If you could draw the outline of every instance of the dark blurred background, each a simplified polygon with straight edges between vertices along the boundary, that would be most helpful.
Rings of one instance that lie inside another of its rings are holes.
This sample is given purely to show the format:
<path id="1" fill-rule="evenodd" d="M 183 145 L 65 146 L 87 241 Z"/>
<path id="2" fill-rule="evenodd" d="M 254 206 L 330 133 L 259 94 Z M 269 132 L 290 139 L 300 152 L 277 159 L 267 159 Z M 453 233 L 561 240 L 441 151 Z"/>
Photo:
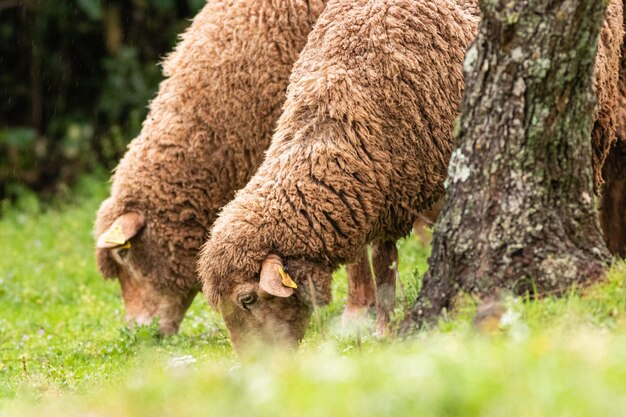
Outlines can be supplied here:
<path id="1" fill-rule="evenodd" d="M 0 200 L 13 199 L 25 190 L 33 190 L 44 198 L 63 194 L 80 175 L 100 167 L 113 168 L 123 153 L 127 144 L 139 131 L 147 110 L 147 104 L 154 95 L 162 77 L 159 63 L 173 48 L 177 39 L 206 0 L 0 0 Z"/>

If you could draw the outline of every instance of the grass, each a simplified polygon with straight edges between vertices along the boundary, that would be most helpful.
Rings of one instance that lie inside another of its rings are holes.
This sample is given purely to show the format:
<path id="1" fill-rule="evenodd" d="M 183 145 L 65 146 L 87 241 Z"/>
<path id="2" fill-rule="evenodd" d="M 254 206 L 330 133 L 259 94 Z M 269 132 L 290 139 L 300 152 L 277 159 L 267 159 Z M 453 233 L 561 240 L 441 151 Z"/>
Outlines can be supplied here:
<path id="1" fill-rule="evenodd" d="M 0 415 L 17 416 L 74 416 L 186 416 L 193 415 L 298 416 L 626 416 L 626 265 L 615 265 L 604 282 L 580 295 L 573 293 L 566 298 L 524 302 L 514 298 L 506 300 L 506 319 L 496 333 L 483 334 L 474 330 L 471 323 L 474 310 L 471 300 L 462 304 L 457 314 L 442 320 L 438 326 L 407 340 L 379 341 L 366 334 L 357 339 L 343 334 L 338 323 L 346 293 L 345 272 L 338 272 L 334 284 L 335 301 L 320 312 L 298 352 L 270 351 L 241 363 L 232 352 L 219 315 L 211 311 L 200 296 L 194 302 L 177 336 L 160 339 L 152 326 L 130 331 L 123 322 L 123 306 L 116 281 L 104 281 L 96 270 L 90 233 L 94 214 L 108 187 L 99 174 L 77 184 L 72 201 L 43 207 L 34 197 L 25 194 L 16 205 L 4 208 L 0 224 L 2 251 L 0 255 Z M 398 295 L 399 306 L 409 304 L 416 294 L 420 275 L 425 271 L 429 249 L 412 237 L 400 243 L 400 274 L 402 285 Z"/>

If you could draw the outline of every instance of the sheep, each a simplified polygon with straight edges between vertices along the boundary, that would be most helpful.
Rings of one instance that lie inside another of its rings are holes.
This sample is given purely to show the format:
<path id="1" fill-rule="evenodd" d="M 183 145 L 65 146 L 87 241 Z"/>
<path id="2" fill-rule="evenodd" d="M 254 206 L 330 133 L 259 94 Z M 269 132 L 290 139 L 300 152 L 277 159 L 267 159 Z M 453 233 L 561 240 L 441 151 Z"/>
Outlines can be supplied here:
<path id="1" fill-rule="evenodd" d="M 199 258 L 198 269 L 209 302 L 221 310 L 236 350 L 252 337 L 296 343 L 303 335 L 313 306 L 330 302 L 331 273 L 339 264 L 355 257 L 359 248 L 370 242 L 377 242 L 393 255 L 395 239 L 407 234 L 419 211 L 426 209 L 442 195 L 447 163 L 452 149 L 449 138 L 453 121 L 458 111 L 463 87 L 462 64 L 465 50 L 476 30 L 478 18 L 450 0 L 431 2 L 359 0 L 351 2 L 330 1 L 312 33 L 293 70 L 286 104 L 264 161 L 254 177 L 223 210 L 214 225 Z M 388 292 L 384 281 L 377 291 Z"/>
<path id="2" fill-rule="evenodd" d="M 626 258 L 626 125 L 626 44 L 622 44 L 622 50 L 619 71 L 619 90 L 617 110 L 617 123 L 615 144 L 611 147 L 602 171 L 604 184 L 600 201 L 600 221 L 607 246 L 612 254 L 621 258 Z"/>
<path id="3" fill-rule="evenodd" d="M 199 255 L 198 270 L 208 302 L 221 311 L 235 349 L 241 351 L 257 340 L 268 343 L 296 344 L 302 338 L 314 307 L 330 302 L 331 273 L 341 263 L 354 258 L 357 251 L 368 242 L 379 242 L 391 249 L 396 239 L 408 233 L 419 212 L 440 199 L 453 144 L 451 138 L 453 123 L 458 114 L 464 85 L 462 71 L 464 54 L 478 27 L 477 7 L 471 1 L 353 0 L 328 2 L 292 72 L 287 99 L 270 146 L 257 173 L 222 211 Z M 615 17 L 621 13 L 621 4 L 612 3 L 607 14 L 609 30 L 616 26 Z M 619 54 L 613 44 L 599 46 L 610 49 L 604 59 Z M 599 78 L 608 74 L 598 70 Z"/>
<path id="4" fill-rule="evenodd" d="M 315 21 L 325 6 L 325 0 L 287 0 L 271 2 L 259 2 L 252 0 L 235 0 L 230 2 L 209 1 L 196 17 L 176 48 L 163 64 L 166 78 L 161 84 L 139 136 L 130 143 L 128 151 L 117 167 L 112 179 L 111 196 L 102 203 L 95 222 L 96 256 L 99 269 L 106 278 L 119 278 L 129 321 L 146 324 L 158 315 L 160 330 L 166 334 L 176 332 L 185 313 L 201 286 L 195 271 L 196 255 L 219 209 L 233 197 L 234 191 L 245 185 L 260 163 L 271 138 L 272 130 L 280 114 L 291 69 Z"/>

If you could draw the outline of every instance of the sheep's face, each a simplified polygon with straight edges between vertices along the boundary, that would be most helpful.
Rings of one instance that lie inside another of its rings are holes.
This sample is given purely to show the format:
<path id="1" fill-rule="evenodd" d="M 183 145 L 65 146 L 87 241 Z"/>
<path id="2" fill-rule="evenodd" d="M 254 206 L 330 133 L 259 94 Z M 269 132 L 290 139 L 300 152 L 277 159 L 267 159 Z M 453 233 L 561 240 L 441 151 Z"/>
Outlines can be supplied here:
<path id="1" fill-rule="evenodd" d="M 269 255 L 263 263 L 260 274 L 253 274 L 246 280 L 229 280 L 230 284 L 219 297 L 218 305 L 230 334 L 235 350 L 241 353 L 259 344 L 268 345 L 278 345 L 295 347 L 304 336 L 310 317 L 316 306 L 327 304 L 330 300 L 331 272 L 308 261 L 295 259 L 286 261 L 285 266 L 277 255 Z M 211 288 L 205 287 L 205 291 L 212 292 Z"/>
<path id="2" fill-rule="evenodd" d="M 188 308 L 198 291 L 198 285 L 193 285 L 188 288 L 172 287 L 162 283 L 174 281 L 164 274 L 170 274 L 167 264 L 167 257 L 156 254 L 150 248 L 156 247 L 143 232 L 145 223 L 142 215 L 134 212 L 129 212 L 119 216 L 108 229 L 98 237 L 97 254 L 98 266 L 105 277 L 118 277 L 126 310 L 126 319 L 129 325 L 148 325 L 157 317 L 161 334 L 172 334 L 177 332 L 180 324 Z"/>
<path id="3" fill-rule="evenodd" d="M 267 345 L 279 345 L 296 346 L 303 337 L 311 314 L 311 309 L 294 296 L 286 297 L 276 297 L 259 288 L 258 284 L 249 283 L 237 286 L 230 297 L 225 297 L 220 300 L 219 307 L 230 335 L 234 348 L 240 353 L 260 344 Z"/>

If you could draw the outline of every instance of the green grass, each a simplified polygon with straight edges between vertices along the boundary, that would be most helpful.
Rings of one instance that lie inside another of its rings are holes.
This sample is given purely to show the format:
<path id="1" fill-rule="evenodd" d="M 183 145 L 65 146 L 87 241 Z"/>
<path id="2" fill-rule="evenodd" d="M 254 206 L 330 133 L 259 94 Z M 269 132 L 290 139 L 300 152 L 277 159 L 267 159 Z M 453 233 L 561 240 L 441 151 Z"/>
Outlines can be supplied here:
<path id="1" fill-rule="evenodd" d="M 343 334 L 339 322 L 346 294 L 345 272 L 338 271 L 334 284 L 335 301 L 318 313 L 299 352 L 267 351 L 242 363 L 233 355 L 221 320 L 199 296 L 192 306 L 177 336 L 160 339 L 152 326 L 129 331 L 123 321 L 123 307 L 117 282 L 102 280 L 95 267 L 91 229 L 95 211 L 108 191 L 101 175 L 84 179 L 76 188 L 71 202 L 56 202 L 44 208 L 34 197 L 25 194 L 16 205 L 4 208 L 0 226 L 0 415 L 17 416 L 114 416 L 187 416 L 191 415 L 304 416 L 626 416 L 626 265 L 615 265 L 605 282 L 579 295 L 528 302 L 513 298 L 506 300 L 506 320 L 495 334 L 480 334 L 472 328 L 473 302 L 462 302 L 458 312 L 411 339 L 378 341 L 366 332 L 357 337 Z M 401 242 L 399 307 L 410 304 L 425 268 L 429 250 L 412 237 Z"/>

